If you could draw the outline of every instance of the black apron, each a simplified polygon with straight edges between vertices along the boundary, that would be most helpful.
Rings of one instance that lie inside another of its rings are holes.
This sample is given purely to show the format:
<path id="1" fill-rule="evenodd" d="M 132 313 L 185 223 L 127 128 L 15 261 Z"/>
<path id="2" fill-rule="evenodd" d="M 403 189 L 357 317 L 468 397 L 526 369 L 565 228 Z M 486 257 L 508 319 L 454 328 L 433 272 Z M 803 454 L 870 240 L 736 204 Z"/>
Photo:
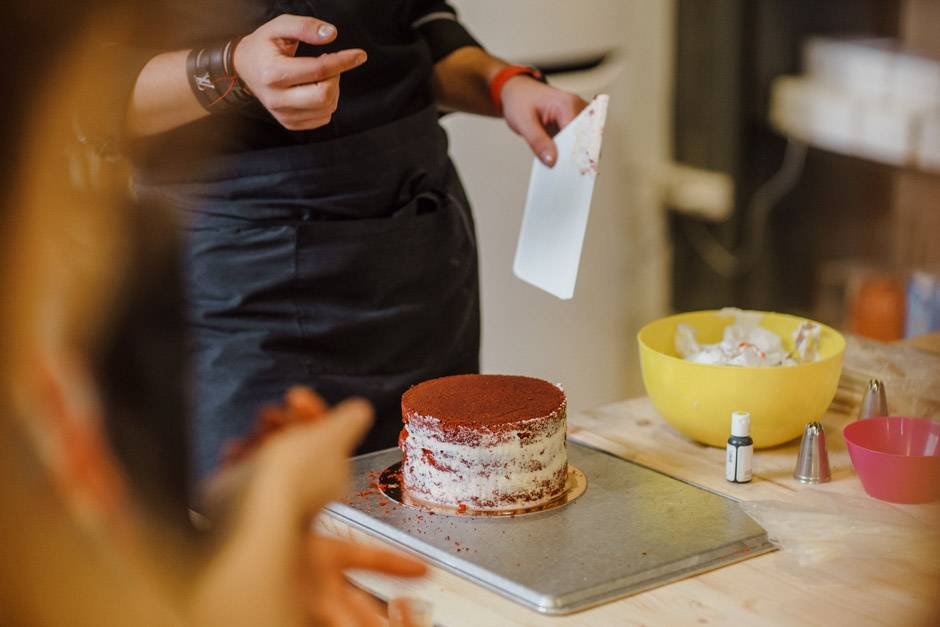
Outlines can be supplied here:
<path id="1" fill-rule="evenodd" d="M 367 397 L 376 408 L 376 422 L 359 452 L 394 446 L 401 428 L 400 395 L 410 386 L 427 378 L 478 371 L 480 323 L 477 256 L 473 222 L 467 199 L 447 152 L 447 138 L 432 107 L 402 120 L 345 138 L 215 158 L 210 163 L 184 169 L 199 173 L 198 180 L 150 182 L 142 186 L 187 209 L 188 281 L 194 360 L 194 463 L 197 479 L 213 469 L 225 444 L 250 430 L 262 405 L 279 401 L 288 386 L 307 384 L 332 404 L 351 396 Z"/>

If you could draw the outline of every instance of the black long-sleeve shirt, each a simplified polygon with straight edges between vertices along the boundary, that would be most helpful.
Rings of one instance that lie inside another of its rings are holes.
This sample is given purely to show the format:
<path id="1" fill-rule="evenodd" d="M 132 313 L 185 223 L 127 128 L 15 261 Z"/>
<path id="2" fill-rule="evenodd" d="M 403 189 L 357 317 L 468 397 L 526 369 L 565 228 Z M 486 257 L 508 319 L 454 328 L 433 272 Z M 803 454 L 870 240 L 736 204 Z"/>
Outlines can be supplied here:
<path id="1" fill-rule="evenodd" d="M 144 25 L 135 45 L 137 51 L 130 61 L 137 73 L 154 51 L 180 49 L 213 44 L 248 32 L 283 13 L 315 17 L 336 25 L 339 37 L 327 46 L 300 45 L 297 55 L 313 55 L 350 48 L 363 48 L 370 57 L 364 65 L 341 75 L 339 107 L 329 125 L 310 131 L 287 131 L 257 102 L 238 112 L 215 114 L 152 138 L 136 142 L 135 151 L 140 166 L 159 169 L 160 164 L 187 155 L 203 154 L 210 145 L 212 153 L 227 154 L 314 142 L 341 137 L 393 122 L 432 104 L 431 75 L 434 63 L 460 47 L 480 45 L 457 20 L 455 9 L 442 0 L 309 0 L 269 1 L 255 0 L 212 0 L 208 2 L 168 2 L 163 22 Z"/>

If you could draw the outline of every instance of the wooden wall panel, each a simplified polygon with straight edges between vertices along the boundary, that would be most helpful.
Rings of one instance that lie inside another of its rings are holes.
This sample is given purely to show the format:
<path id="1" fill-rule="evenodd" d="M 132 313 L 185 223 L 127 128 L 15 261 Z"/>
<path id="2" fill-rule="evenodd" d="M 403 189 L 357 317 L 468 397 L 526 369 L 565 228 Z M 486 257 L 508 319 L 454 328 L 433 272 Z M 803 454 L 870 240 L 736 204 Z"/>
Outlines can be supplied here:
<path id="1" fill-rule="evenodd" d="M 940 268 L 940 176 L 923 173 L 904 171 L 896 175 L 894 206 L 895 234 L 895 256 L 900 268 Z M 935 57 L 940 58 L 940 3 L 936 0 L 906 0 L 902 13 L 901 31 L 906 47 L 913 51 Z"/>

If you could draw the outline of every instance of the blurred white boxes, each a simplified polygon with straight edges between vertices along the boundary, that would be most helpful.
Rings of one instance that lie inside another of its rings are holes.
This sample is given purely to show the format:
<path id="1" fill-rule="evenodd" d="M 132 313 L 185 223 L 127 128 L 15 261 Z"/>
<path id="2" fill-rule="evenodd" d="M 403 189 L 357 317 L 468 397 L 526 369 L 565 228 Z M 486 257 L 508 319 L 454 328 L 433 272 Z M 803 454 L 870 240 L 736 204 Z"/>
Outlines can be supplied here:
<path id="1" fill-rule="evenodd" d="M 924 111 L 940 107 L 940 60 L 921 57 L 908 54 L 896 54 L 895 59 L 894 70 L 892 74 L 891 93 L 892 100 L 903 107 L 918 111 Z"/>
<path id="2" fill-rule="evenodd" d="M 771 103 L 770 119 L 775 128 L 788 135 L 792 135 L 806 142 L 839 152 L 854 152 L 860 134 L 862 109 L 861 105 L 840 91 L 802 77 L 781 77 L 775 81 Z"/>
<path id="3" fill-rule="evenodd" d="M 803 65 L 806 76 L 813 82 L 856 97 L 860 99 L 881 100 L 889 97 L 892 79 L 893 53 L 894 39 L 841 39 L 814 37 L 806 41 L 803 48 Z"/>
<path id="4" fill-rule="evenodd" d="M 777 130 L 823 148 L 899 166 L 909 165 L 931 170 L 940 170 L 940 60 L 913 55 L 903 51 L 895 39 L 840 39 L 816 37 L 808 40 L 804 47 L 804 75 L 797 77 L 779 77 L 772 87 L 770 121 Z"/>
<path id="5" fill-rule="evenodd" d="M 861 120 L 861 131 L 858 139 L 857 150 L 863 155 L 871 159 L 901 166 L 909 162 L 916 135 L 915 131 L 919 115 L 911 111 L 891 106 L 865 106 L 862 111 Z"/>
<path id="6" fill-rule="evenodd" d="M 932 170 L 940 172 L 940 108 L 925 116 L 921 122 L 921 126 L 917 148 L 917 162 L 924 170 Z"/>

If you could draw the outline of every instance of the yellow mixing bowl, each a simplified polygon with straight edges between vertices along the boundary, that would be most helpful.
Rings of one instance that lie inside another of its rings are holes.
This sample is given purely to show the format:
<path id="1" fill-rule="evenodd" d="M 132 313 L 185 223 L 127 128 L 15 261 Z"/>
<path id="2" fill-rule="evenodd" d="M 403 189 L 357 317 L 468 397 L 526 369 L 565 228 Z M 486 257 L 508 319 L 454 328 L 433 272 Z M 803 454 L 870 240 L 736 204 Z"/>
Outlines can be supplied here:
<path id="1" fill-rule="evenodd" d="M 683 323 L 693 328 L 700 343 L 716 343 L 721 341 L 724 328 L 733 322 L 733 318 L 720 316 L 718 311 L 703 311 L 675 315 L 652 322 L 639 330 L 638 339 L 643 379 L 648 394 L 656 408 L 669 424 L 688 437 L 711 446 L 724 447 L 730 434 L 731 414 L 735 411 L 746 411 L 751 413 L 751 434 L 756 447 L 768 447 L 783 443 L 800 436 L 806 423 L 820 418 L 828 408 L 836 392 L 841 372 L 845 342 L 840 333 L 822 324 L 818 361 L 790 366 L 747 368 L 735 366 L 699 364 L 683 360 L 675 350 L 676 325 Z M 760 325 L 779 334 L 786 349 L 793 350 L 792 333 L 805 319 L 785 314 L 765 313 Z"/>

